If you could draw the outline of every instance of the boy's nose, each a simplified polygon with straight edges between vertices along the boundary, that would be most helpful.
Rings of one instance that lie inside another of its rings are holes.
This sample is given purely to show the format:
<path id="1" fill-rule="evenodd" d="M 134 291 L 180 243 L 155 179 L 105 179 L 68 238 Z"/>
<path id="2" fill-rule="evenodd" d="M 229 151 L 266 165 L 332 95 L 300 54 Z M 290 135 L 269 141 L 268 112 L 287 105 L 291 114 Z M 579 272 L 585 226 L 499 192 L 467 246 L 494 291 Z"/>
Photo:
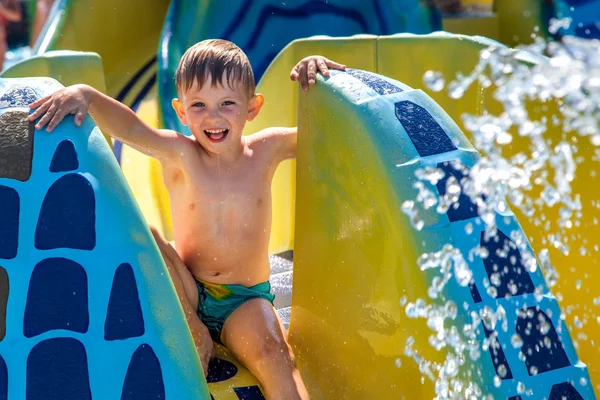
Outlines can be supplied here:
<path id="1" fill-rule="evenodd" d="M 208 116 L 211 119 L 218 119 L 220 118 L 220 114 L 219 110 L 215 109 L 213 109 L 209 111 Z"/>

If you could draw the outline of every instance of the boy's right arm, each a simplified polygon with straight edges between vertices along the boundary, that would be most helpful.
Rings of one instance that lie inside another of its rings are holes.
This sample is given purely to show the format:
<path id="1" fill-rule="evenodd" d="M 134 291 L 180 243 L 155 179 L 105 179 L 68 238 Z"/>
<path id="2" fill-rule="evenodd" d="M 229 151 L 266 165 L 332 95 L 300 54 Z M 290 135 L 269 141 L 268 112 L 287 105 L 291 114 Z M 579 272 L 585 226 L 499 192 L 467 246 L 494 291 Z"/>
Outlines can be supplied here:
<path id="1" fill-rule="evenodd" d="M 130 108 L 89 86 L 85 85 L 73 85 L 60 90 L 31 104 L 29 108 L 36 109 L 29 117 L 30 122 L 40 118 L 35 128 L 40 129 L 47 125 L 47 131 L 51 132 L 63 119 L 67 114 L 75 114 L 75 123 L 78 127 L 83 123 L 86 113 L 89 113 L 103 133 L 123 142 L 141 152 L 147 155 L 160 159 L 173 160 L 181 152 L 175 144 L 181 140 L 181 136 L 174 131 L 154 129 L 141 120 Z"/>

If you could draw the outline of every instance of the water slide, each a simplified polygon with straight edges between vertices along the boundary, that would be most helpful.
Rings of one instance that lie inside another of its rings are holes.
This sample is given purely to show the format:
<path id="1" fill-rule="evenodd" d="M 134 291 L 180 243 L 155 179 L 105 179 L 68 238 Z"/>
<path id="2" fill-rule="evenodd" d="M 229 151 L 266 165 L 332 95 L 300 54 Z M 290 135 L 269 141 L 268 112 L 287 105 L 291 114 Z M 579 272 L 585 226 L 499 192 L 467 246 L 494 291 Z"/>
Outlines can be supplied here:
<path id="1" fill-rule="evenodd" d="M 422 72 L 432 68 L 451 74 L 469 69 L 476 61 L 479 50 L 489 43 L 481 39 L 438 34 L 429 36 L 397 36 L 307 40 L 295 42 L 280 53 L 260 82 L 259 89 L 268 99 L 261 116 L 249 127 L 250 131 L 273 125 L 299 125 L 301 133 L 297 172 L 293 162 L 279 169 L 273 191 L 276 217 L 271 252 L 294 249 L 294 277 L 290 337 L 309 386 L 317 398 L 363 398 L 368 394 L 381 399 L 401 392 L 412 398 L 429 397 L 433 391 L 432 383 L 413 385 L 422 376 L 416 366 L 405 360 L 401 369 L 389 368 L 403 351 L 406 337 L 425 331 L 425 324 L 406 318 L 397 301 L 401 296 L 425 297 L 430 277 L 418 270 L 414 261 L 421 252 L 448 241 L 465 250 L 478 233 L 463 241 L 457 239 L 457 227 L 467 219 L 430 221 L 432 229 L 422 235 L 412 231 L 405 216 L 400 214 L 400 203 L 408 194 L 400 189 L 408 187 L 416 164 L 443 163 L 453 156 L 468 166 L 478 157 L 448 115 L 459 121 L 458 116 L 492 100 L 483 88 L 473 88 L 459 103 L 429 92 L 437 102 L 399 82 L 360 71 L 336 76 L 313 92 L 309 103 L 291 83 L 282 84 L 294 62 L 306 55 L 320 53 L 362 70 L 376 72 L 415 87 L 422 86 Z M 95 54 L 54 53 L 47 50 L 70 47 L 52 47 L 48 34 L 40 47 L 40 56 L 9 72 L 13 76 L 47 75 L 66 83 L 86 81 L 136 107 L 150 122 L 168 121 L 168 114 L 155 96 L 155 57 L 113 33 L 112 39 L 127 55 L 120 59 L 112 47 L 107 50 L 109 63 L 98 49 L 109 45 L 90 42 L 75 49 L 101 53 L 103 66 Z M 484 372 L 474 380 L 499 397 L 517 396 L 517 381 L 551 398 L 576 391 L 586 398 L 593 398 L 591 385 L 581 385 L 581 377 L 589 380 L 585 367 L 579 360 L 550 292 L 543 299 L 552 312 L 553 345 L 558 354 L 556 364 L 542 374 L 530 376 L 515 350 L 506 345 L 507 332 L 497 332 L 511 376 L 497 389 L 490 384 L 502 360 L 499 354 L 485 355 L 469 369 Z M 165 351 L 158 342 L 149 343 L 161 365 L 166 398 L 196 398 L 207 395 L 204 384 L 195 382 L 201 374 L 191 359 L 185 370 L 195 377 L 183 389 L 165 379 L 177 363 L 171 360 L 191 345 L 189 336 L 175 323 L 173 328 L 160 322 L 166 303 L 178 309 L 172 288 L 152 299 L 146 287 L 166 286 L 166 270 L 158 264 L 156 248 L 148 241 L 149 235 L 136 218 L 128 232 L 131 236 L 111 246 L 126 246 L 132 241 L 142 246 L 146 263 L 131 264 L 146 322 L 159 335 L 176 336 L 180 342 L 170 342 Z M 387 118 L 380 130 L 372 129 L 386 104 L 407 103 L 417 104 L 436 120 L 443 131 L 462 146 L 433 154 L 421 153 L 411 136 L 410 119 L 406 127 L 400 117 Z M 128 148 L 121 149 L 121 168 L 147 221 L 156 218 L 168 221 L 153 165 L 129 157 Z M 220 360 L 213 368 L 208 387 L 215 399 L 240 398 L 259 394 L 255 379 L 224 352 L 220 351 Z M 478 302 L 473 289 L 456 286 L 448 289 L 447 298 L 466 300 L 474 310 L 504 300 L 490 299 L 482 292 Z M 177 1 L 171 5 L 160 49 L 189 45 L 191 40 L 170 33 L 169 18 L 177 15 Z M 110 379 L 122 390 L 134 359 L 131 348 L 120 360 Z M 69 2 L 58 2 L 65 27 L 86 13 Z M 7 330 L 18 332 L 23 323 L 16 312 L 7 313 Z M 121 210 L 115 201 L 111 207 L 114 222 L 139 213 Z M 83 341 L 86 349 L 107 340 L 90 331 Z M 13 365 L 25 365 L 25 360 L 14 361 L 16 353 L 3 351 L 9 375 Z M 10 393 L 24 393 L 25 375 L 17 375 L 15 386 L 8 385 Z M 115 282 L 89 284 L 98 291 L 114 292 Z M 146 201 L 135 190 L 136 177 L 147 183 Z M 95 396 L 99 381 L 108 381 L 89 370 L 92 390 Z M 525 294 L 504 308 L 534 303 Z M 133 6 L 128 18 L 120 13 L 103 17 L 131 21 L 136 13 Z M 485 265 L 471 266 L 480 279 L 486 272 Z M 330 116 L 340 112 L 354 117 L 341 122 Z M 150 25 L 141 24 L 139 34 L 154 34 Z M 12 302 L 24 308 L 25 290 Z M 335 131 L 331 138 L 313 133 L 322 129 Z M 162 271 L 165 275 L 146 277 L 144 270 Z M 533 275 L 529 278 L 536 286 L 542 283 L 541 276 Z M 46 162 L 58 145 L 48 145 Z M 511 214 L 507 232 L 518 225 Z M 102 175 L 94 170 L 80 169 L 81 174 Z M 521 322 L 512 318 L 511 329 L 519 329 Z M 93 160 L 106 159 L 106 147 Z M 338 136 L 360 127 L 352 137 Z M 158 398 L 155 393 L 129 398 Z M 414 152 L 399 151 L 412 143 Z M 480 340 L 494 333 L 479 331 Z M 76 71 L 86 71 L 87 77 L 77 78 Z M 60 23 L 47 27 L 60 33 Z M 350 312 L 358 313 L 350 322 L 345 316 Z M 111 187 L 118 178 L 104 178 Z M 142 177 L 140 172 L 154 171 L 150 177 Z M 65 45 L 75 45 L 64 34 Z M 340 98 L 338 105 L 331 101 L 332 95 Z M 320 112 L 312 104 L 319 104 L 326 112 Z M 334 145 L 337 156 L 326 150 Z M 170 52 L 160 52 L 162 62 Z M 140 52 L 132 58 L 127 50 Z M 207 14 L 206 21 L 218 21 Z M 112 76 L 124 73 L 128 79 Z M 161 227 L 168 234 L 168 222 Z M 5 186 L 14 186 L 9 177 Z M 352 129 L 343 125 L 353 121 Z M 158 297 L 163 305 L 153 303 Z"/>

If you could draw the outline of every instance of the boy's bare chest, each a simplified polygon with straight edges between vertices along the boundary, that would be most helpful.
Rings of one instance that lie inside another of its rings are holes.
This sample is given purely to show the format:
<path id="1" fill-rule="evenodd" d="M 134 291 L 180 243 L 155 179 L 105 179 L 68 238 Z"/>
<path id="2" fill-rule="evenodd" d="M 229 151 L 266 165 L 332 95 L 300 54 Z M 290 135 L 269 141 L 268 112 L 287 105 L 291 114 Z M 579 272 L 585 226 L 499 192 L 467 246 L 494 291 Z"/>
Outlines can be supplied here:
<path id="1" fill-rule="evenodd" d="M 270 228 L 271 204 L 270 192 L 272 175 L 267 165 L 256 162 L 242 164 L 234 168 L 196 168 L 192 166 L 185 171 L 185 175 L 180 177 L 171 177 L 171 181 L 168 185 L 171 199 L 175 228 L 182 236 L 197 235 L 205 236 L 206 241 L 210 242 L 212 238 L 221 242 L 226 238 L 228 242 L 237 238 L 241 240 Z"/>

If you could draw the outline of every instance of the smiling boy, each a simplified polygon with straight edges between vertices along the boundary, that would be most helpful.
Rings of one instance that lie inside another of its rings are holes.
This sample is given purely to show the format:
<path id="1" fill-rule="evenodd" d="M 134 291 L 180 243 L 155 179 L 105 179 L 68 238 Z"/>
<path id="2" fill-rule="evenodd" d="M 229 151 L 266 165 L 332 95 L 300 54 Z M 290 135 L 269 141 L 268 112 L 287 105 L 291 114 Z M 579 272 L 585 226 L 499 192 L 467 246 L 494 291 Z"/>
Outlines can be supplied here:
<path id="1" fill-rule="evenodd" d="M 192 136 L 188 137 L 169 130 L 154 129 L 139 119 L 129 108 L 84 84 L 68 87 L 32 104 L 37 110 L 30 115 L 30 121 L 41 117 L 35 128 L 42 129 L 47 123 L 49 132 L 68 114 L 75 114 L 75 124 L 80 125 L 88 111 L 103 132 L 160 161 L 163 169 L 163 178 L 170 196 L 176 251 L 153 231 L 167 262 L 170 274 L 181 301 L 205 371 L 208 359 L 214 351 L 212 341 L 205 339 L 207 327 L 213 340 L 223 343 L 257 377 L 268 399 L 296 399 L 308 397 L 282 325 L 273 306 L 273 296 L 270 292 L 268 248 L 271 224 L 271 180 L 280 161 L 295 157 L 297 128 L 271 128 L 246 136 L 242 135 L 245 124 L 257 116 L 264 102 L 263 96 L 256 93 L 253 73 L 246 55 L 233 43 L 222 40 L 207 40 L 194 45 L 183 55 L 176 73 L 177 98 L 171 102 L 181 122 L 189 127 Z M 300 82 L 304 90 L 315 83 L 317 70 L 327 77 L 329 68 L 346 68 L 319 55 L 302 59 L 291 72 L 291 79 Z"/>

